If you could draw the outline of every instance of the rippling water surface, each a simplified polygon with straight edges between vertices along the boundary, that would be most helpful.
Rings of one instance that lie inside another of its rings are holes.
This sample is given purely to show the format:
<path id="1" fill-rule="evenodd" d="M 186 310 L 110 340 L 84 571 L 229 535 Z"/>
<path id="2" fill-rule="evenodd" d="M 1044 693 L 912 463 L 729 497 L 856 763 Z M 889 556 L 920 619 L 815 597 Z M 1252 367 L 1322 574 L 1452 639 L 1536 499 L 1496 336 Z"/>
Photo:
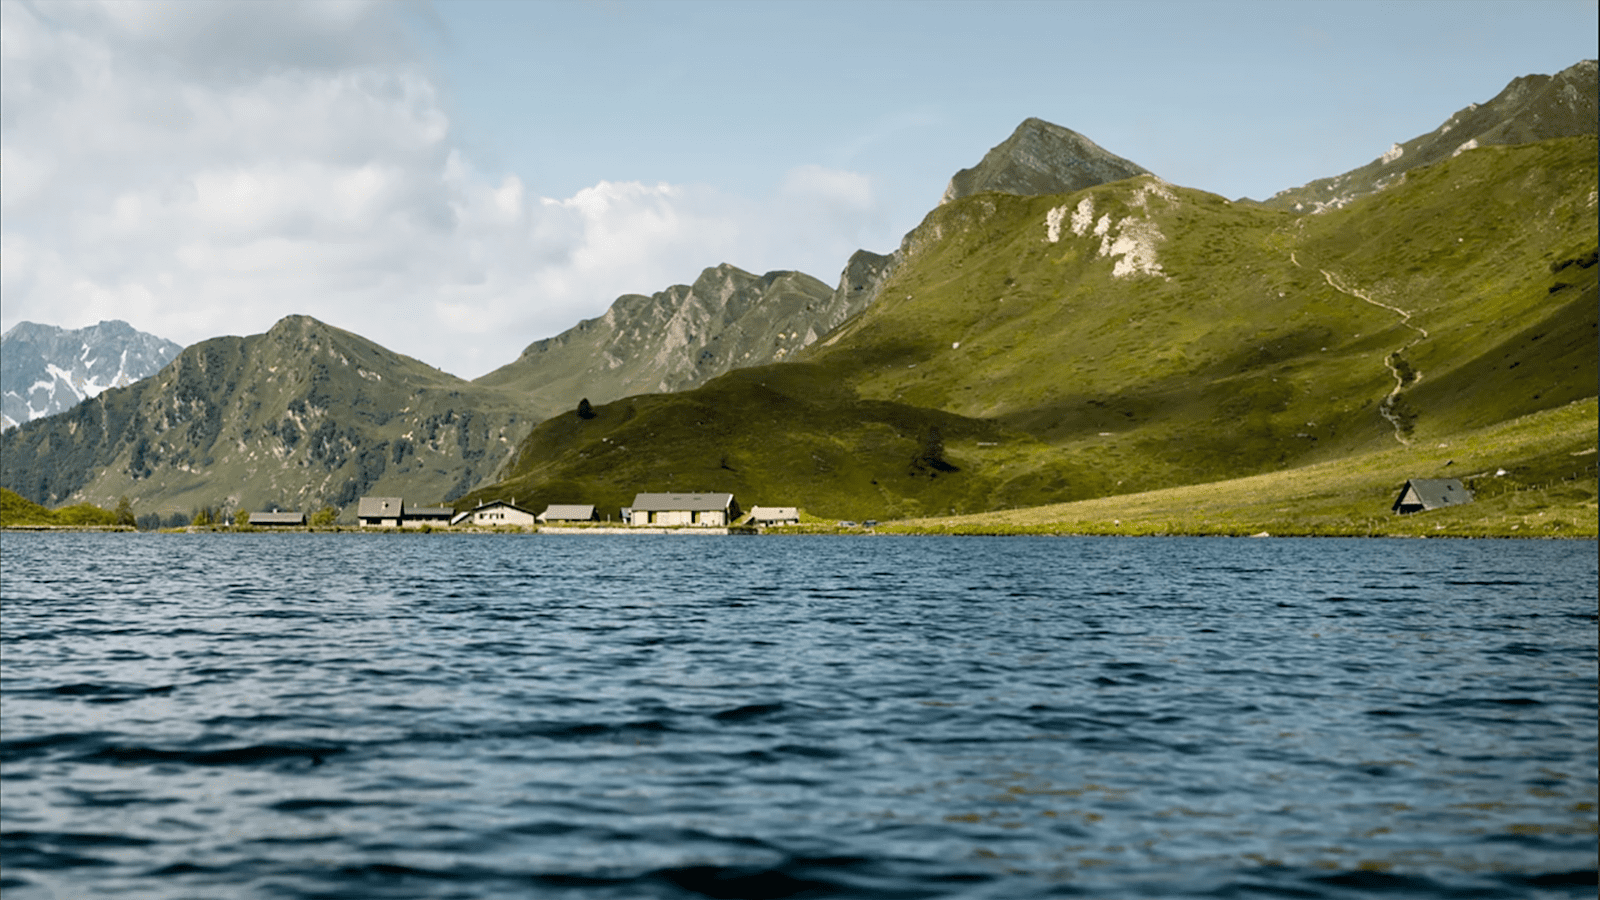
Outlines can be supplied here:
<path id="1" fill-rule="evenodd" d="M 0 564 L 0 887 L 6 898 L 978 897 L 1594 897 L 1596 878 L 1596 547 L 1593 542 L 400 535 L 4 535 Z"/>

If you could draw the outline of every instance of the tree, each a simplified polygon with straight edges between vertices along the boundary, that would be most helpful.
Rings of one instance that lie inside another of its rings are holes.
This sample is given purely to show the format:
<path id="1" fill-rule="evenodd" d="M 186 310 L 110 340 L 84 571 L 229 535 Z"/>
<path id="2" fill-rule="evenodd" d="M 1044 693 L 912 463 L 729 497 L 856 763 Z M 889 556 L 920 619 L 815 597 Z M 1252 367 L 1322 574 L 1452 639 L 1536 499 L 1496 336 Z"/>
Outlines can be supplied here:
<path id="1" fill-rule="evenodd" d="M 237 527 L 241 528 L 248 527 L 250 520 L 250 516 L 248 511 L 241 507 L 236 512 L 234 516 L 234 523 Z"/>
<path id="2" fill-rule="evenodd" d="M 313 513 L 309 519 L 309 525 L 312 527 L 322 528 L 331 527 L 336 523 L 338 512 L 334 507 L 327 506 Z"/>
<path id="3" fill-rule="evenodd" d="M 212 517 L 209 508 L 205 507 L 201 507 L 194 516 L 190 524 L 196 527 L 206 527 L 212 525 Z"/>
<path id="4" fill-rule="evenodd" d="M 911 474 L 916 475 L 926 474 L 930 477 L 936 477 L 938 473 L 959 471 L 959 469 L 944 458 L 945 449 L 941 431 L 937 426 L 930 426 L 924 437 L 918 452 L 912 461 Z"/>
<path id="5" fill-rule="evenodd" d="M 137 527 L 137 521 L 133 512 L 130 499 L 125 495 L 120 497 L 114 512 L 117 524 Z"/>
<path id="6" fill-rule="evenodd" d="M 577 409 L 578 418 L 587 420 L 595 418 L 596 415 L 587 397 L 580 400 Z"/>

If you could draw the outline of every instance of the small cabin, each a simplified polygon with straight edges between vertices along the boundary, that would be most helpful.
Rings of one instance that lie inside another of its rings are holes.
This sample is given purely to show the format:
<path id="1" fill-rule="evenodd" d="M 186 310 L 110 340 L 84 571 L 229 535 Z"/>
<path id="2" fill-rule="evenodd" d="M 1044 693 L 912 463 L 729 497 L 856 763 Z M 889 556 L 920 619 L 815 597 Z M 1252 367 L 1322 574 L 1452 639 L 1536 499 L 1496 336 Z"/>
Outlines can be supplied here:
<path id="1" fill-rule="evenodd" d="M 307 523 L 306 515 L 302 512 L 261 511 L 263 512 L 248 512 L 248 521 L 251 526 L 268 527 L 304 527 Z"/>
<path id="2" fill-rule="evenodd" d="M 425 526 L 441 528 L 449 526 L 455 514 L 453 507 L 443 506 L 434 506 L 430 507 L 406 507 L 401 518 L 401 527 L 410 528 L 420 528 Z"/>
<path id="3" fill-rule="evenodd" d="M 1464 487 L 1459 479 L 1409 479 L 1392 506 L 1391 511 L 1400 514 L 1408 514 L 1470 503 L 1474 499 L 1471 491 Z"/>
<path id="4" fill-rule="evenodd" d="M 541 523 L 552 524 L 564 522 L 589 522 L 598 521 L 598 514 L 595 505 L 575 504 L 550 504 L 545 511 L 537 516 L 537 521 Z"/>
<path id="5" fill-rule="evenodd" d="M 742 514 L 738 504 L 732 493 L 639 493 L 630 508 L 628 521 L 631 526 L 680 527 L 726 527 Z"/>
<path id="6" fill-rule="evenodd" d="M 393 528 L 397 527 L 418 528 L 425 526 L 436 527 L 447 527 L 456 513 L 451 507 L 408 507 L 400 497 L 360 497 L 358 504 L 357 518 L 362 528 L 375 527 Z"/>
<path id="7" fill-rule="evenodd" d="M 524 527 L 535 525 L 536 517 L 532 511 L 505 500 L 496 500 L 457 514 L 450 521 L 451 525 L 465 524 L 482 527 L 513 526 Z"/>
<path id="8" fill-rule="evenodd" d="M 751 508 L 749 523 L 762 526 L 771 526 L 794 525 L 799 524 L 799 515 L 797 507 L 775 507 L 758 505 Z"/>
<path id="9" fill-rule="evenodd" d="M 361 527 L 400 527 L 403 510 L 403 499 L 399 497 L 360 497 L 358 504 L 357 518 Z"/>

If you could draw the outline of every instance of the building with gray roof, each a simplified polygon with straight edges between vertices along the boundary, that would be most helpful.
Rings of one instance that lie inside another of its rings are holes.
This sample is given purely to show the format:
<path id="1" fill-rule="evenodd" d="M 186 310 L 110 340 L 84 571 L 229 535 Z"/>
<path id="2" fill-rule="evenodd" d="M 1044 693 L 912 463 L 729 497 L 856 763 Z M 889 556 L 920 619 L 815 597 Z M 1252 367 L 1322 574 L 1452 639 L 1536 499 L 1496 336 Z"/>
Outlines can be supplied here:
<path id="1" fill-rule="evenodd" d="M 1471 491 L 1464 487 L 1459 479 L 1409 479 L 1391 508 L 1394 513 L 1407 514 L 1469 503 L 1474 499 Z"/>
<path id="2" fill-rule="evenodd" d="M 732 493 L 640 493 L 635 496 L 628 524 L 637 526 L 673 527 L 677 526 L 698 527 L 727 527 L 742 514 L 738 504 Z"/>

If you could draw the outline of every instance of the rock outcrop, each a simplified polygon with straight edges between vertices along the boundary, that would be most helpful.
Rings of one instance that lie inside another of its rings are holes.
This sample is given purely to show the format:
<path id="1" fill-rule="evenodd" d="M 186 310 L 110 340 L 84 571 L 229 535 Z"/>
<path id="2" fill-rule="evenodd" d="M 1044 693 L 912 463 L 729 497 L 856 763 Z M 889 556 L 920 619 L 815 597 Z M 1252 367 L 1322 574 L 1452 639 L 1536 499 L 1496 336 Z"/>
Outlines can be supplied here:
<path id="1" fill-rule="evenodd" d="M 759 276 L 725 264 L 703 270 L 692 285 L 674 285 L 651 295 L 630 294 L 619 297 L 602 316 L 583 321 L 560 335 L 533 343 L 524 350 L 519 359 L 476 380 L 479 385 L 512 390 L 543 418 L 574 408 L 581 398 L 597 404 L 636 394 L 672 392 L 692 388 L 730 370 L 782 361 L 859 310 L 862 291 L 831 290 L 821 281 L 798 271 L 774 271 Z"/>
<path id="2" fill-rule="evenodd" d="M 943 203 L 985 191 L 995 191 L 1027 196 L 1070 192 L 1150 172 L 1141 166 L 1109 152 L 1077 132 L 1036 118 L 1029 118 L 1020 124 L 1010 137 L 989 151 L 975 167 L 960 170 L 952 177 L 942 199 Z"/>

